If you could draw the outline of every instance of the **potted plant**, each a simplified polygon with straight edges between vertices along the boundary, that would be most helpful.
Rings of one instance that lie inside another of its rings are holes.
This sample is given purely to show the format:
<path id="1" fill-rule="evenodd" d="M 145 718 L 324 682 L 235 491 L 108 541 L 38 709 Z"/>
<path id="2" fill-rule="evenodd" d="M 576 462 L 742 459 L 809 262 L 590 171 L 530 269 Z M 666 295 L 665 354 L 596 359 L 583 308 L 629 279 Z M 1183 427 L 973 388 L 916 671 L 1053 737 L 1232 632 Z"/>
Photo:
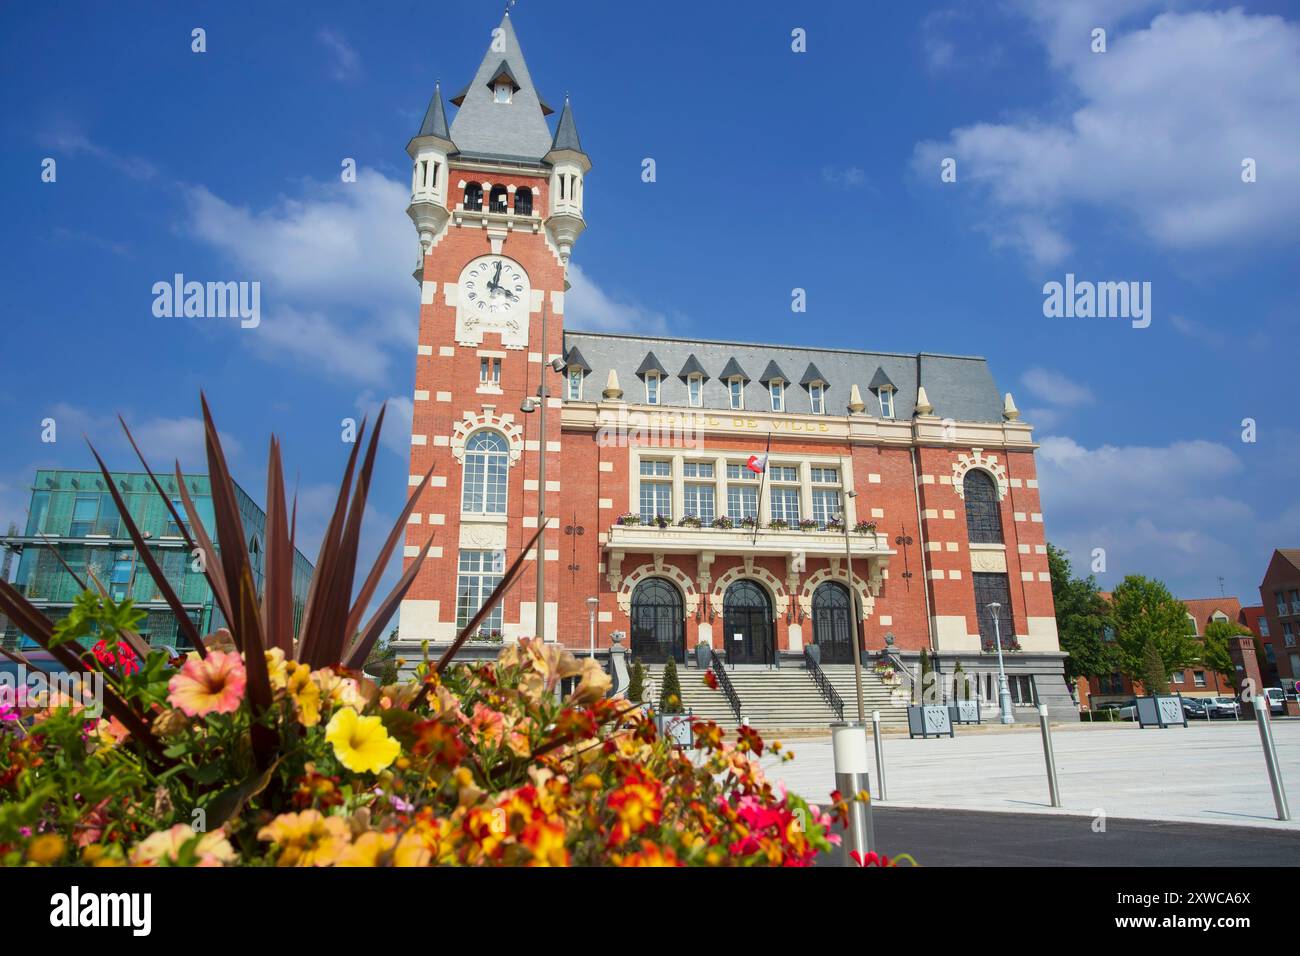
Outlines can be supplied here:
<path id="1" fill-rule="evenodd" d="M 707 669 L 711 666 L 712 650 L 710 645 L 700 640 L 695 647 L 695 651 L 697 666 L 703 670 Z"/>
<path id="2" fill-rule="evenodd" d="M 814 643 L 804 645 L 804 650 L 809 659 L 815 664 L 820 665 L 820 646 Z"/>
<path id="3" fill-rule="evenodd" d="M 695 528 L 701 528 L 701 521 L 699 517 L 694 515 L 685 515 L 679 520 L 678 525 L 682 527 Z"/>
<path id="4" fill-rule="evenodd" d="M 661 514 L 656 514 L 654 522 L 660 530 L 667 528 L 672 523 L 668 516 Z"/>
<path id="5" fill-rule="evenodd" d="M 798 527 L 801 531 L 805 532 L 814 531 L 819 528 L 819 524 L 817 520 L 813 518 L 804 518 L 800 520 Z"/>
<path id="6" fill-rule="evenodd" d="M 660 734 L 677 746 L 689 746 L 692 741 L 691 720 L 685 714 L 676 662 L 670 657 L 664 669 L 659 704 L 656 711 L 655 718 Z"/>
<path id="7" fill-rule="evenodd" d="M 855 533 L 862 534 L 871 534 L 875 533 L 877 527 L 874 521 L 862 520 L 855 524 L 853 529 Z"/>
<path id="8" fill-rule="evenodd" d="M 728 515 L 718 515 L 711 523 L 713 528 L 718 529 L 729 530 L 735 527 L 733 520 Z"/>
<path id="9" fill-rule="evenodd" d="M 768 528 L 772 530 L 784 530 L 789 528 L 789 523 L 786 519 L 780 518 L 776 518 L 769 521 Z"/>
<path id="10" fill-rule="evenodd" d="M 844 529 L 844 523 L 838 518 L 832 518 L 825 523 L 824 530 L 831 532 L 842 532 Z"/>
<path id="11" fill-rule="evenodd" d="M 637 526 L 641 524 L 641 518 L 639 514 L 629 512 L 619 515 L 615 522 L 622 526 Z"/>
<path id="12" fill-rule="evenodd" d="M 758 520 L 756 516 L 745 516 L 738 520 L 740 527 L 747 529 L 755 529 L 758 525 Z"/>
<path id="13" fill-rule="evenodd" d="M 630 702 L 639 704 L 643 702 L 645 670 L 640 660 L 634 660 L 631 667 L 627 692 L 627 697 Z"/>

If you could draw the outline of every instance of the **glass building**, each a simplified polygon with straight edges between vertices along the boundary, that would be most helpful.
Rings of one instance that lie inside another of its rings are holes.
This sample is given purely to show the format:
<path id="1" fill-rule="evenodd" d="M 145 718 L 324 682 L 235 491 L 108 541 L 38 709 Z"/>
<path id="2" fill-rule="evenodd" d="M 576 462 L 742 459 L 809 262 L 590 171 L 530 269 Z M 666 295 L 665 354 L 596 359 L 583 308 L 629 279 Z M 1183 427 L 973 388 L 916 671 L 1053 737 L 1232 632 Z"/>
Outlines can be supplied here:
<path id="1" fill-rule="evenodd" d="M 64 616 L 81 589 L 58 556 L 91 587 L 88 571 L 95 575 L 116 601 L 129 597 L 147 616 L 140 626 L 142 636 L 152 645 L 182 649 L 186 646 L 174 615 L 136 551 L 101 472 L 94 471 L 38 470 L 24 532 L 0 538 L 6 551 L 2 572 L 7 576 L 17 564 L 11 583 L 52 621 Z M 161 496 L 146 473 L 112 473 L 112 479 L 128 511 L 201 635 L 225 625 L 209 586 Z M 247 549 L 257 590 L 263 589 L 266 514 L 237 483 L 234 489 L 243 525 L 243 546 Z M 206 530 L 216 536 L 209 478 L 205 475 L 187 475 L 182 478 Z M 294 628 L 299 627 L 313 569 L 308 559 L 295 549 L 293 566 Z M 0 639 L 9 648 L 31 648 L 36 644 L 13 623 L 0 616 Z M 182 517 L 186 515 L 175 476 L 158 476 Z"/>

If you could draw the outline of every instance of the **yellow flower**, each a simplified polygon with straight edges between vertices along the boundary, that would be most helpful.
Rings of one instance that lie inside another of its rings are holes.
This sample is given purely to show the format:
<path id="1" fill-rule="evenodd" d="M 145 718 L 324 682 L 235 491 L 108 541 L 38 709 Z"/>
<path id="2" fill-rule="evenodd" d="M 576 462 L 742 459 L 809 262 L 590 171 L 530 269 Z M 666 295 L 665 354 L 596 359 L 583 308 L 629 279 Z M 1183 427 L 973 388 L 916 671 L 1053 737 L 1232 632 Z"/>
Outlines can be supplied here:
<path id="1" fill-rule="evenodd" d="M 286 688 L 288 676 L 288 664 L 283 650 L 279 646 L 265 652 L 269 681 L 273 691 L 281 691 Z"/>
<path id="2" fill-rule="evenodd" d="M 65 848 L 65 842 L 61 837 L 55 834 L 50 833 L 40 835 L 34 838 L 28 846 L 26 855 L 28 861 L 40 865 L 52 865 L 56 863 L 62 858 Z"/>
<path id="3" fill-rule="evenodd" d="M 339 867 L 377 867 L 381 865 L 383 856 L 393 848 L 397 838 L 392 834 L 375 831 L 368 831 L 361 834 L 351 846 L 342 853 L 337 862 Z"/>
<path id="4" fill-rule="evenodd" d="M 221 828 L 208 833 L 199 834 L 186 824 L 177 824 L 166 830 L 151 833 L 131 851 L 131 862 L 136 865 L 165 865 L 177 861 L 184 846 L 192 840 L 199 838 L 194 850 L 199 866 L 211 867 L 236 862 L 236 854 Z"/>
<path id="5" fill-rule="evenodd" d="M 335 755 L 346 768 L 355 772 L 379 772 L 391 765 L 400 753 L 400 744 L 388 735 L 379 716 L 361 717 L 353 707 L 344 707 L 334 714 L 327 727 L 326 738 L 333 747 Z"/>
<path id="6" fill-rule="evenodd" d="M 294 702 L 299 721 L 305 727 L 314 727 L 320 722 L 320 707 L 321 695 L 319 687 L 311 678 L 310 668 L 306 664 L 294 663 L 286 681 L 286 691 Z"/>
<path id="7" fill-rule="evenodd" d="M 274 842 L 280 849 L 277 866 L 329 866 L 338 862 L 349 847 L 349 829 L 345 820 L 338 816 L 323 816 L 318 810 L 311 809 L 296 813 L 285 813 L 277 817 L 259 831 L 259 839 Z"/>
<path id="8" fill-rule="evenodd" d="M 568 703 L 576 705 L 590 704 L 604 697 L 612 685 L 611 677 L 607 674 L 594 658 L 584 658 L 581 663 L 580 678 L 579 684 L 570 696 Z"/>
<path id="9" fill-rule="evenodd" d="M 330 668 L 326 667 L 312 673 L 312 677 L 319 687 L 321 696 L 333 703 L 357 709 L 364 709 L 366 701 L 355 678 L 340 676 Z"/>

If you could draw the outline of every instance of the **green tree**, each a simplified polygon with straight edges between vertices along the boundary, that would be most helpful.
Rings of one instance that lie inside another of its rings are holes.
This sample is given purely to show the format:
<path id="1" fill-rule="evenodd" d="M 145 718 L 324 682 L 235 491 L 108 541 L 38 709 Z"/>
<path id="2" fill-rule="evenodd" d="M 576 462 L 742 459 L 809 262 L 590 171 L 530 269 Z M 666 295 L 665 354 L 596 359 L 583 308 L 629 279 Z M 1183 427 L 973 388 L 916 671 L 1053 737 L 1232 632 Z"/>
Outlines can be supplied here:
<path id="1" fill-rule="evenodd" d="M 1204 638 L 1203 663 L 1216 672 L 1225 676 L 1234 691 L 1240 691 L 1239 676 L 1230 652 L 1230 639 L 1236 636 L 1252 632 L 1232 621 L 1212 621 L 1206 626 Z"/>
<path id="2" fill-rule="evenodd" d="M 965 700 L 970 698 L 970 690 L 960 659 L 956 664 L 954 670 L 954 699 Z"/>
<path id="3" fill-rule="evenodd" d="M 379 639 L 372 648 L 363 667 L 363 671 L 372 676 L 381 687 L 396 683 L 398 679 L 397 655 L 394 644 L 398 636 L 398 628 L 393 628 L 386 639 Z"/>
<path id="4" fill-rule="evenodd" d="M 931 658 L 927 648 L 922 648 L 919 661 L 920 677 L 920 685 L 919 702 L 923 704 L 936 702 L 938 697 L 934 684 L 935 680 Z"/>
<path id="5" fill-rule="evenodd" d="M 1072 568 L 1066 553 L 1048 543 L 1047 552 L 1060 649 L 1069 655 L 1065 662 L 1065 677 L 1071 684 L 1077 677 L 1094 677 L 1114 671 L 1113 653 L 1104 638 L 1108 609 L 1093 575 L 1081 579 L 1072 577 Z"/>
<path id="6" fill-rule="evenodd" d="M 683 712 L 682 694 L 675 660 L 669 658 L 664 670 L 659 705 L 659 712 L 665 714 L 675 714 Z"/>
<path id="7" fill-rule="evenodd" d="M 1144 648 L 1141 664 L 1141 671 L 1138 677 L 1147 695 L 1169 693 L 1168 671 L 1154 640 L 1148 640 Z"/>
<path id="8" fill-rule="evenodd" d="M 644 695 L 644 667 L 640 661 L 634 661 L 632 665 L 627 693 L 628 700 L 634 703 L 642 703 Z"/>
<path id="9" fill-rule="evenodd" d="M 1186 607 L 1172 595 L 1162 582 L 1137 575 L 1129 575 L 1112 592 L 1111 620 L 1114 626 L 1119 670 L 1132 679 L 1145 681 L 1147 666 L 1146 648 L 1150 643 L 1162 661 L 1162 671 L 1166 683 L 1170 673 L 1198 663 L 1202 652 L 1201 645 L 1190 627 Z"/>

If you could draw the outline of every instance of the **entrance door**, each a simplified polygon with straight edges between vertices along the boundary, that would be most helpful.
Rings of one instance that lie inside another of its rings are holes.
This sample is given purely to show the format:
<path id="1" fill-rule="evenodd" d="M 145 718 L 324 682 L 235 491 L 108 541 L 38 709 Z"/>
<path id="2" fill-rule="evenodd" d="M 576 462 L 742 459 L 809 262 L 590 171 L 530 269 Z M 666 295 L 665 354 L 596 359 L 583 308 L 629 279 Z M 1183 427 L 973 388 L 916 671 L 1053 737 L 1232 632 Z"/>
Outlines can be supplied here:
<path id="1" fill-rule="evenodd" d="M 729 586 L 724 597 L 724 638 L 729 663 L 751 663 L 768 664 L 774 662 L 773 619 L 771 603 L 766 592 L 753 581 L 741 580 Z"/>
<path id="2" fill-rule="evenodd" d="M 633 658 L 645 663 L 665 663 L 671 658 L 680 663 L 684 662 L 684 623 L 683 602 L 679 591 L 665 579 L 650 578 L 637 585 L 633 593 L 631 608 L 631 648 Z"/>
<path id="3" fill-rule="evenodd" d="M 854 632 L 849 594 L 845 587 L 835 582 L 824 582 L 814 592 L 812 603 L 813 619 L 813 640 L 820 647 L 821 663 L 826 664 L 836 664 L 853 663 L 852 643 Z"/>

